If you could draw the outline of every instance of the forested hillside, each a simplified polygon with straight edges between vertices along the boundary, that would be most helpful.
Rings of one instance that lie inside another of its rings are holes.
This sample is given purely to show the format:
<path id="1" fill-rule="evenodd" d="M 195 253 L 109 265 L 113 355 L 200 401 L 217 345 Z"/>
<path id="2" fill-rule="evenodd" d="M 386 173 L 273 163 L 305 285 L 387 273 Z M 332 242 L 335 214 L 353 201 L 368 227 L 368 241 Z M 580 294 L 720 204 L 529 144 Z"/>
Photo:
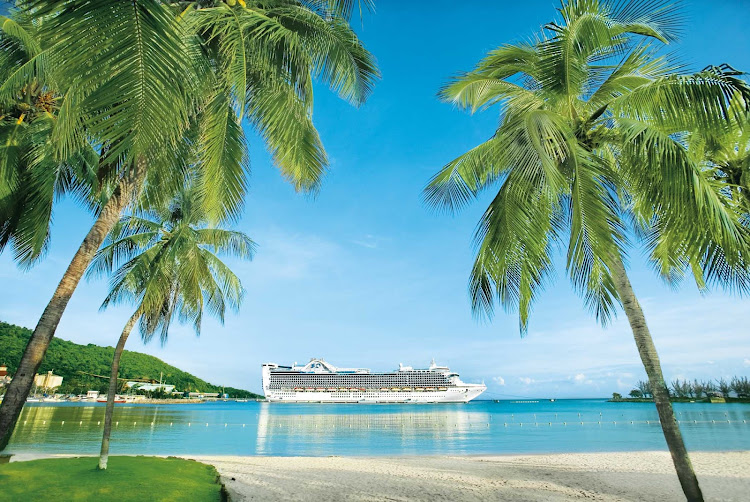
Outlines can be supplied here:
<path id="1" fill-rule="evenodd" d="M 52 370 L 57 375 L 64 376 L 63 385 L 57 391 L 63 393 L 84 393 L 89 390 L 106 391 L 109 380 L 92 375 L 109 375 L 114 347 L 103 347 L 91 344 L 81 345 L 54 337 L 38 372 L 43 373 Z M 176 386 L 178 391 L 222 392 L 222 387 L 213 385 L 193 375 L 168 364 L 153 356 L 125 350 L 121 358 L 120 374 L 122 378 L 137 380 L 159 380 L 161 372 L 165 382 Z M 0 365 L 7 365 L 10 375 L 14 374 L 31 333 L 29 329 L 6 323 L 0 321 Z M 232 397 L 250 398 L 259 397 L 255 393 L 225 386 L 224 391 Z"/>

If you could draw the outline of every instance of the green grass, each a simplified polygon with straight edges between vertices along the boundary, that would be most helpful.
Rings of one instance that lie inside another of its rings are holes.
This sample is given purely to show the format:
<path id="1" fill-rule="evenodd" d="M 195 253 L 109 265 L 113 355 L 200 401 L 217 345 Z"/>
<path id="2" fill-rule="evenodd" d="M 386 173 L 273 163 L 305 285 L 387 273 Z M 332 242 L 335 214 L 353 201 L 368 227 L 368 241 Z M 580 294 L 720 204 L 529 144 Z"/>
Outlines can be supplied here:
<path id="1" fill-rule="evenodd" d="M 57 458 L 5 464 L 0 466 L 0 501 L 22 501 L 43 500 L 59 502 L 66 501 L 185 501 L 220 501 L 224 500 L 217 472 L 214 467 L 194 461 L 172 458 L 114 456 L 109 458 L 108 469 L 104 471 L 97 470 L 98 457 Z"/>

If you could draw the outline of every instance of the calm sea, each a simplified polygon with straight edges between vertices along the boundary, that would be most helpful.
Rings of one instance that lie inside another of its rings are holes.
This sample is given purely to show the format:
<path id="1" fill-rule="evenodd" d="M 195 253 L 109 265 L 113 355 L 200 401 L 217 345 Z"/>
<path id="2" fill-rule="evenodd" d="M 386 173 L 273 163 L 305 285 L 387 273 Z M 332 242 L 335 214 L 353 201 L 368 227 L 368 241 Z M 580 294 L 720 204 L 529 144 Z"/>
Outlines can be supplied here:
<path id="1" fill-rule="evenodd" d="M 666 449 L 654 405 L 650 403 L 610 403 L 600 399 L 527 402 L 474 401 L 468 404 L 450 404 L 366 405 L 247 403 L 224 402 L 177 405 L 116 405 L 112 453 L 165 454 L 213 454 L 303 456 L 348 455 L 447 455 L 654 450 Z M 104 409 L 102 404 L 65 403 L 61 404 L 30 404 L 25 407 L 9 448 L 10 452 L 98 453 Z M 688 448 L 698 450 L 750 450 L 750 404 L 728 404 L 676 403 L 675 408 Z"/>

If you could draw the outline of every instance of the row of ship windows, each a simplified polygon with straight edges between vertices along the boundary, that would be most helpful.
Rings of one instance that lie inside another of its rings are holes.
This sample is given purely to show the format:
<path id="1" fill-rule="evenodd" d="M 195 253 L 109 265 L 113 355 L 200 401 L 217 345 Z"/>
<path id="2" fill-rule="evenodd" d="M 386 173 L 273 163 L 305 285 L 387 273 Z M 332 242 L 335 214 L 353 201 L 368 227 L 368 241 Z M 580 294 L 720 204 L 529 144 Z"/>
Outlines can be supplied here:
<path id="1" fill-rule="evenodd" d="M 324 377 L 271 377 L 270 381 L 314 382 L 376 382 L 380 383 L 397 382 L 432 382 L 436 383 L 449 381 L 448 379 L 442 378 L 392 378 L 384 379 L 374 378 L 376 379 L 368 378 Z"/>

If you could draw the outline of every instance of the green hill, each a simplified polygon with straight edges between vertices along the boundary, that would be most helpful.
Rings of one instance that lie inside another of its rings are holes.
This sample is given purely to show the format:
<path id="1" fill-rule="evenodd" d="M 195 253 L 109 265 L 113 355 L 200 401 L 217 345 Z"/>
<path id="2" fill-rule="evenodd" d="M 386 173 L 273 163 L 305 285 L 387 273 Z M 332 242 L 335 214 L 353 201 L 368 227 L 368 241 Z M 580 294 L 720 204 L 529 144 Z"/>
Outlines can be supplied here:
<path id="1" fill-rule="evenodd" d="M 93 375 L 109 375 L 114 348 L 97 346 L 93 344 L 81 345 L 54 337 L 38 372 L 43 373 L 51 370 L 56 374 L 64 377 L 62 386 L 56 392 L 80 394 L 92 389 L 107 392 L 108 378 L 99 378 Z M 222 392 L 222 387 L 211 384 L 193 375 L 168 364 L 153 356 L 125 350 L 121 358 L 120 377 L 135 380 L 159 380 L 161 372 L 165 382 L 176 386 L 177 391 Z M 15 373 L 25 347 L 32 332 L 28 329 L 0 321 L 0 365 L 7 365 L 10 375 Z M 224 391 L 232 397 L 253 398 L 260 396 L 245 390 L 225 387 Z"/>

